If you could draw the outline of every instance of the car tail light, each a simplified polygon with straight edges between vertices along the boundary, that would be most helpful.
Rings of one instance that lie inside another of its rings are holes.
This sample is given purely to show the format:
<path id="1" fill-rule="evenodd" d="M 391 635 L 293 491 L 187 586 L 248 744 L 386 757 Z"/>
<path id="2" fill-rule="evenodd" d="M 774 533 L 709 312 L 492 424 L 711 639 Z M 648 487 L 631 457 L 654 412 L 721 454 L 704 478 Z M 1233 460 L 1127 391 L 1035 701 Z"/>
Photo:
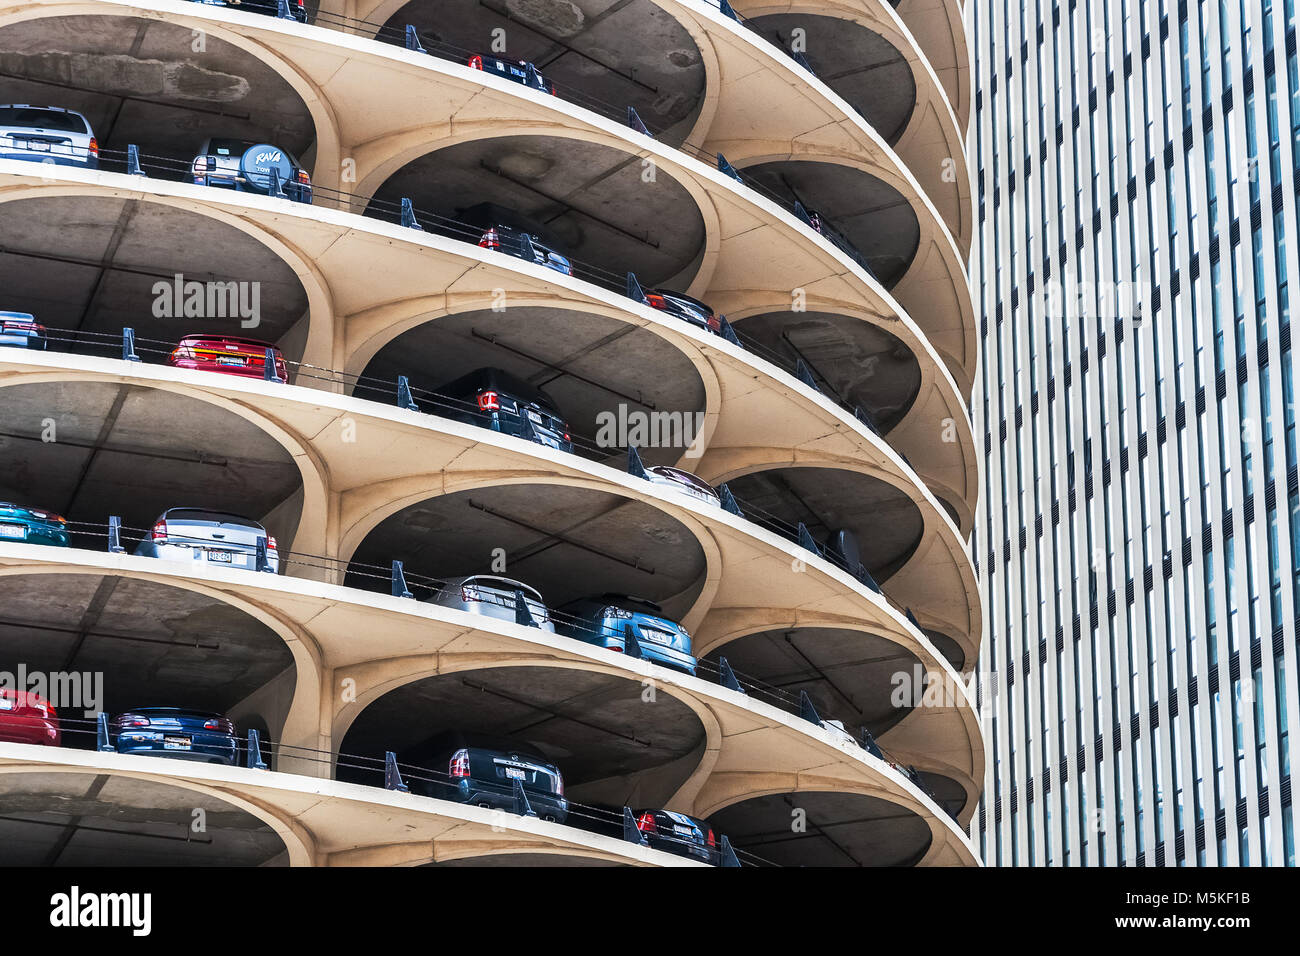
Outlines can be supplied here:
<path id="1" fill-rule="evenodd" d="M 721 332 L 721 319 L 716 313 L 710 313 L 707 319 L 707 325 L 711 332 Z"/>
<path id="2" fill-rule="evenodd" d="M 38 323 L 18 320 L 6 319 L 2 323 L 5 330 L 37 331 L 42 328 Z"/>
<path id="3" fill-rule="evenodd" d="M 152 530 L 151 535 L 152 539 L 156 541 L 160 540 L 164 541 L 168 539 L 167 524 L 164 520 L 156 523 Z"/>
<path id="4" fill-rule="evenodd" d="M 466 778 L 470 776 L 469 755 L 467 749 L 461 749 L 452 756 L 449 766 L 449 776 L 456 778 Z"/>
<path id="5" fill-rule="evenodd" d="M 706 838 L 707 844 L 710 848 L 714 848 L 716 845 L 714 831 L 710 828 L 708 828 Z"/>
<path id="6" fill-rule="evenodd" d="M 299 169 L 296 176 L 297 182 L 302 185 L 307 186 L 311 186 L 311 180 L 309 174 L 304 169 Z"/>
<path id="7" fill-rule="evenodd" d="M 229 721 L 218 718 L 206 719 L 203 725 L 204 729 L 217 731 L 230 732 L 233 728 Z"/>
<path id="8" fill-rule="evenodd" d="M 662 310 L 666 310 L 668 306 L 664 297 L 658 294 L 650 293 L 645 295 L 645 300 L 646 304 L 654 308 Z"/>
<path id="9" fill-rule="evenodd" d="M 470 68 L 478 70 L 483 70 L 483 58 L 479 54 L 471 57 L 468 63 Z"/>
<path id="10" fill-rule="evenodd" d="M 150 722 L 148 718 L 139 716 L 130 715 L 119 718 L 117 722 L 120 727 L 146 727 L 150 726 Z"/>
<path id="11" fill-rule="evenodd" d="M 562 797 L 564 793 L 564 785 L 562 776 L 558 772 L 555 774 L 556 790 L 556 794 Z"/>
<path id="12" fill-rule="evenodd" d="M 278 547 L 276 539 L 274 536 L 268 535 L 267 540 L 267 549 L 270 551 L 276 551 Z"/>
<path id="13" fill-rule="evenodd" d="M 192 174 L 197 179 L 201 179 L 206 176 L 208 169 L 206 156 L 200 156 L 195 158 L 192 165 Z"/>
<path id="14" fill-rule="evenodd" d="M 484 600 L 482 593 L 475 587 L 467 585 L 462 585 L 461 592 L 462 600 L 466 602 L 480 602 Z"/>
<path id="15" fill-rule="evenodd" d="M 479 409 L 483 411 L 496 411 L 500 409 L 500 401 L 498 392 L 489 390 L 478 393 L 477 400 Z"/>
<path id="16" fill-rule="evenodd" d="M 481 238 L 479 242 L 480 247 L 496 250 L 500 250 L 500 242 L 498 234 L 495 229 L 489 229 Z"/>
<path id="17" fill-rule="evenodd" d="M 653 813 L 646 812 L 642 814 L 637 821 L 638 830 L 644 833 L 653 834 L 657 833 L 657 825 Z"/>
<path id="18" fill-rule="evenodd" d="M 304 0 L 297 0 L 296 4 L 298 9 L 301 11 L 305 11 L 305 4 Z"/>
<path id="19" fill-rule="evenodd" d="M 91 157 L 98 158 L 99 154 L 99 147 L 97 139 L 92 136 L 89 142 L 88 152 Z"/>

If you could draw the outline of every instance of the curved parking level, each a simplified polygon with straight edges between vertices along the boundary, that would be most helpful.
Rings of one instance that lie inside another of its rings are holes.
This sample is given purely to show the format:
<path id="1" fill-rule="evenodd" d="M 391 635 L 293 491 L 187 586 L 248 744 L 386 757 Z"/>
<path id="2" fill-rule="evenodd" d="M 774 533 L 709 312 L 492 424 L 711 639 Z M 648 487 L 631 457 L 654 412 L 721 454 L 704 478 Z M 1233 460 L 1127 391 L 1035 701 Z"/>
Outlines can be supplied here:
<path id="1" fill-rule="evenodd" d="M 133 778 L 106 772 L 11 772 L 9 767 L 0 764 L 0 862 L 7 866 L 129 867 L 134 866 L 284 866 L 289 863 L 284 841 L 265 821 L 215 795 L 154 780 Z M 48 748 L 20 747 L 26 751 L 42 751 Z"/>
<path id="2" fill-rule="evenodd" d="M 664 10 L 648 0 L 615 3 L 591 2 L 534 3 L 527 0 L 416 0 L 404 4 L 399 0 L 390 0 L 366 15 L 371 22 L 383 22 L 387 31 L 400 31 L 413 24 L 423 37 L 432 38 L 446 54 L 483 55 L 533 63 L 546 79 L 592 107 L 634 108 L 665 142 L 680 143 L 691 129 L 705 96 L 705 69 L 702 55 L 690 34 Z"/>
<path id="3" fill-rule="evenodd" d="M 422 764 L 435 776 L 445 776 L 447 766 L 433 765 L 421 745 L 449 731 L 492 736 L 535 746 L 562 772 L 566 797 L 586 804 L 597 798 L 617 805 L 664 805 L 681 786 L 698 762 L 705 746 L 705 727 L 692 709 L 668 692 L 647 695 L 643 681 L 596 672 L 555 667 L 486 667 L 427 678 L 396 687 L 369 704 L 351 723 L 339 747 L 340 753 L 380 753 L 390 749 L 406 762 L 408 754 L 423 756 Z M 338 776 L 344 780 L 346 771 L 341 765 Z M 434 796 L 443 789 L 434 783 Z"/>
<path id="4" fill-rule="evenodd" d="M 272 142 L 300 157 L 310 170 L 315 159 L 316 131 L 311 111 L 271 58 L 241 48 L 216 35 L 196 36 L 191 28 L 152 17 L 125 15 L 54 15 L 0 26 L 0 102 L 58 105 L 81 112 L 89 120 L 102 149 L 121 150 L 134 143 L 146 157 L 174 161 L 174 178 L 183 178 L 205 138 L 221 136 Z"/>

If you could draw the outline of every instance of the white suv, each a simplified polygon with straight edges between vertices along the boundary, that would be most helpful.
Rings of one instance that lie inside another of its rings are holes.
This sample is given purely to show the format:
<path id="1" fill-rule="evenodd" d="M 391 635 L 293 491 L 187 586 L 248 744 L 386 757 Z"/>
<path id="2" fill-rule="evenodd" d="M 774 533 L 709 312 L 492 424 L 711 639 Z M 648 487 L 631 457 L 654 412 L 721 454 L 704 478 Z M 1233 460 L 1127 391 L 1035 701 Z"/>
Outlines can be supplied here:
<path id="1" fill-rule="evenodd" d="M 99 147 L 89 123 L 82 114 L 64 108 L 11 104 L 0 106 L 0 158 L 18 159 L 62 165 L 79 166 L 93 169 L 98 167 Z"/>

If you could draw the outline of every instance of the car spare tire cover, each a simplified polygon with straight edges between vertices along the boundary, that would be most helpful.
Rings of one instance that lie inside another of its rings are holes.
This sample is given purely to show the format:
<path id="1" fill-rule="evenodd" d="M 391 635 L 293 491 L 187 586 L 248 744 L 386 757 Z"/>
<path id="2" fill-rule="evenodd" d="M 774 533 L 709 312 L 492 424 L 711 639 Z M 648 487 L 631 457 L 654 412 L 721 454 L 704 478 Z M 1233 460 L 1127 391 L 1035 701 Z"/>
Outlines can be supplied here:
<path id="1" fill-rule="evenodd" d="M 282 187 L 292 179 L 294 169 L 293 164 L 286 152 L 279 148 L 268 144 L 257 144 L 246 150 L 240 161 L 241 173 L 251 186 L 260 192 L 270 192 L 272 185 L 272 170 L 277 173 Z"/>

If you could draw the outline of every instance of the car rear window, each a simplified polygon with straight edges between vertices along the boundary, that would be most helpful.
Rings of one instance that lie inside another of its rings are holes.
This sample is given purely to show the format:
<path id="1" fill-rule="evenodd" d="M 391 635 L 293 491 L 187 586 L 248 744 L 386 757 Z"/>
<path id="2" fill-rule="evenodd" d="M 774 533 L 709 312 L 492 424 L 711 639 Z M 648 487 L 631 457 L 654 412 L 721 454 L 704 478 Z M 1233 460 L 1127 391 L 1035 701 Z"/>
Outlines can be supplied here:
<path id="1" fill-rule="evenodd" d="M 490 590 L 513 598 L 514 590 L 521 590 L 526 597 L 539 603 L 543 603 L 539 592 L 527 585 L 504 578 L 485 576 L 480 576 L 467 579 L 462 586 Z"/>
<path id="2" fill-rule="evenodd" d="M 73 133 L 84 133 L 89 131 L 84 119 L 77 114 L 56 110 L 42 108 L 5 106 L 0 108 L 0 127 L 40 128 Z"/>
<path id="3" fill-rule="evenodd" d="M 225 513 L 200 509 L 174 509 L 166 513 L 165 517 L 168 522 L 227 524 L 238 525 L 261 530 L 260 524 L 244 517 Z"/>
<path id="4" fill-rule="evenodd" d="M 208 153 L 223 156 L 240 156 L 255 144 L 249 141 L 221 138 L 209 140 Z"/>

